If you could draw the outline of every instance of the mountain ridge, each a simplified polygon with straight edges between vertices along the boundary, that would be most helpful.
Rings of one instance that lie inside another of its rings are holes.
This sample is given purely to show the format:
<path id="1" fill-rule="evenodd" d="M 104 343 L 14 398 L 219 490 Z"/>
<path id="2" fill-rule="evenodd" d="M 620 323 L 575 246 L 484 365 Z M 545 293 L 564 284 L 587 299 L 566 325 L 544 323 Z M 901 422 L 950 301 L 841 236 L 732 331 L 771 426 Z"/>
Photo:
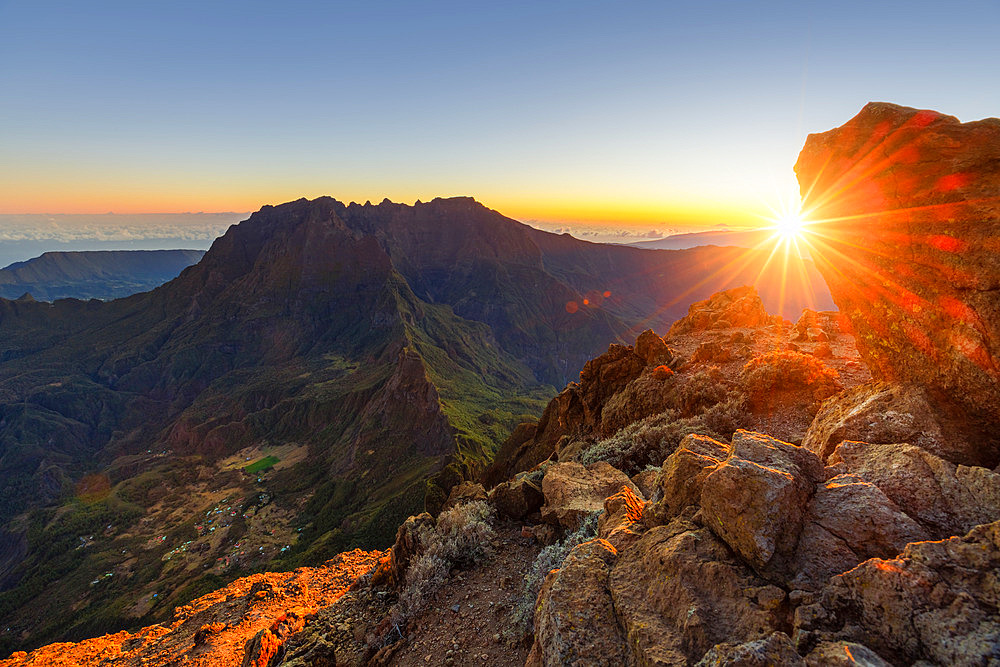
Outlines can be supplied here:
<path id="1" fill-rule="evenodd" d="M 98 251 L 49 251 L 35 258 L 10 264 L 0 270 L 0 298 L 15 299 L 28 292 L 35 300 L 49 301 L 62 298 L 95 299 L 105 300 L 122 297 L 152 289 L 176 277 L 185 268 L 200 261 L 205 252 L 198 250 L 102 250 Z"/>
<path id="2" fill-rule="evenodd" d="M 402 519 L 424 507 L 441 508 L 451 487 L 480 474 L 514 426 L 539 414 L 547 398 L 602 347 L 654 322 L 666 326 L 689 297 L 758 278 L 764 257 L 736 249 L 655 252 L 593 244 L 534 230 L 468 198 L 434 200 L 425 204 L 346 205 L 330 197 L 264 207 L 217 239 L 201 261 L 159 288 L 114 301 L 0 302 L 0 470 L 5 526 L 18 546 L 1 565 L 9 588 L 0 595 L 0 613 L 18 628 L 11 647 L 154 621 L 177 604 L 253 568 L 285 569 L 322 560 L 350 548 L 388 545 Z M 191 517 L 218 506 L 227 497 L 227 521 L 211 534 L 199 530 Z M 47 605 L 60 597 L 80 600 L 88 612 L 66 619 Z M 270 471 L 248 473 L 251 462 L 279 460 Z"/>

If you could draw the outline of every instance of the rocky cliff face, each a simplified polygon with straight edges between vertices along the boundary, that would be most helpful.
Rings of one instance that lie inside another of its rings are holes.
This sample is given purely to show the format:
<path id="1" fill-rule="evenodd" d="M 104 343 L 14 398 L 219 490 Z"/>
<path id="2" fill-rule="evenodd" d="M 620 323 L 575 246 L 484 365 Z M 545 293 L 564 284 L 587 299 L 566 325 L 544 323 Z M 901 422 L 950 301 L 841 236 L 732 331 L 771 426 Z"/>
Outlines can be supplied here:
<path id="1" fill-rule="evenodd" d="M 1000 262 L 1000 120 L 990 119 L 964 124 L 949 115 L 873 102 L 842 127 L 809 137 L 796 164 L 805 209 L 816 222 L 813 256 L 841 312 L 849 317 L 857 333 L 859 350 L 876 378 L 924 387 L 946 413 L 954 402 L 960 404 L 959 419 L 975 418 L 981 421 L 976 448 L 952 454 L 961 462 L 994 465 L 1000 460 L 997 419 L 1000 414 Z"/>
<path id="2" fill-rule="evenodd" d="M 612 344 L 606 353 L 586 363 L 577 382 L 571 382 L 548 406 L 537 423 L 523 423 L 502 446 L 483 480 L 489 486 L 550 459 L 573 457 L 593 448 L 594 456 L 617 452 L 613 463 L 632 473 L 659 462 L 685 434 L 697 432 L 728 436 L 739 426 L 761 429 L 800 444 L 823 400 L 844 386 L 854 386 L 871 378 L 858 359 L 853 336 L 836 314 L 806 310 L 795 324 L 767 313 L 754 287 L 745 286 L 720 292 L 689 307 L 687 315 L 676 322 L 662 339 L 650 329 L 640 335 L 633 346 Z M 661 441 L 655 450 L 647 449 L 641 439 Z"/>

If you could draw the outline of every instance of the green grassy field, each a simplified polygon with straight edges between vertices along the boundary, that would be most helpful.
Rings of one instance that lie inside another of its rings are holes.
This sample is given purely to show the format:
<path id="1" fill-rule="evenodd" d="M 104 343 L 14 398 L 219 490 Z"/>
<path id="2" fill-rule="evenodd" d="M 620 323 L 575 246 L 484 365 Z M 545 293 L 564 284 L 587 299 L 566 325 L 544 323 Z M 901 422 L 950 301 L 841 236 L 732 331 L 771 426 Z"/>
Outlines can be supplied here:
<path id="1" fill-rule="evenodd" d="M 253 463 L 245 467 L 244 470 L 249 474 L 254 474 L 271 468 L 281 460 L 273 455 L 269 455 L 256 461 Z"/>

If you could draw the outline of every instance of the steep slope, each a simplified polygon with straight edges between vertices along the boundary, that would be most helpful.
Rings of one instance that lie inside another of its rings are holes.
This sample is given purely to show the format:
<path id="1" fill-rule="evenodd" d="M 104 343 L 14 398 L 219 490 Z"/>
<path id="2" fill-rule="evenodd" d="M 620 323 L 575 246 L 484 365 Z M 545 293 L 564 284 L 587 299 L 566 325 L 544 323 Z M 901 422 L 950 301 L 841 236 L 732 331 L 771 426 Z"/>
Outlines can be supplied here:
<path id="1" fill-rule="evenodd" d="M 54 613 L 59 599 L 81 597 L 88 611 L 72 620 L 82 627 L 115 626 L 119 617 L 152 612 L 138 601 L 163 586 L 175 592 L 200 576 L 200 568 L 179 570 L 160 556 L 196 535 L 190 516 L 216 504 L 211 493 L 199 499 L 196 489 L 220 470 L 211 462 L 240 450 L 296 444 L 304 450 L 297 465 L 252 477 L 232 469 L 216 483 L 245 498 L 267 492 L 288 516 L 266 530 L 292 531 L 294 551 L 267 544 L 228 568 L 228 576 L 275 558 L 316 561 L 354 544 L 387 542 L 401 518 L 422 506 L 427 478 L 451 460 L 460 470 L 482 464 L 510 424 L 537 410 L 536 382 L 527 368 L 503 352 L 485 325 L 456 317 L 448 306 L 419 301 L 373 237 L 354 234 L 329 215 L 317 221 L 315 207 L 303 206 L 252 222 L 222 238 L 202 263 L 157 291 L 105 304 L 62 301 L 52 304 L 7 303 L 8 361 L 3 367 L 4 417 L 1 428 L 6 521 L 41 499 L 60 499 L 60 509 L 37 511 L 10 524 L 21 547 L 5 570 L 14 588 L 0 597 L 5 612 L 22 607 L 18 626 L 41 636 L 60 631 L 68 619 Z M 123 592 L 86 583 L 135 559 Z M 185 560 L 212 563 L 226 550 L 215 533 L 199 555 L 185 551 Z M 147 525 L 135 522 L 163 501 L 173 505 L 179 520 L 161 517 Z M 105 487 L 95 494 L 79 488 L 85 472 Z M 154 533 L 171 537 L 151 550 L 143 538 Z M 227 527 L 226 546 L 240 542 L 240 528 Z M 84 536 L 85 559 L 72 552 Z M 169 479 L 167 499 L 157 491 Z M 48 593 L 29 600 L 26 591 Z M 189 506 L 191 496 L 204 506 Z"/>
<path id="2" fill-rule="evenodd" d="M 61 298 L 96 299 L 108 300 L 150 290 L 174 278 L 185 268 L 198 262 L 205 253 L 198 250 L 144 250 L 140 251 L 99 251 L 49 252 L 30 260 L 14 263 L 0 270 L 0 298 L 15 299 L 28 292 L 37 300 L 50 301 Z"/>
<path id="3" fill-rule="evenodd" d="M 12 667 L 52 664 L 148 664 L 277 665 L 564 664 L 913 664 L 988 664 L 995 659 L 1000 619 L 991 597 L 1000 557 L 1000 474 L 981 468 L 951 465 L 916 445 L 844 442 L 827 468 L 815 453 L 766 433 L 795 439 L 816 426 L 817 407 L 835 403 L 869 379 L 843 317 L 807 311 L 794 327 L 766 313 L 754 291 L 743 287 L 697 302 L 663 339 L 650 331 L 590 362 L 578 389 L 585 411 L 565 414 L 568 434 L 551 460 L 498 485 L 488 493 L 471 482 L 454 489 L 445 512 L 411 517 L 400 526 L 390 553 L 347 552 L 319 568 L 302 568 L 288 574 L 251 575 L 177 609 L 168 623 L 13 655 L 1 664 Z"/>
<path id="4" fill-rule="evenodd" d="M 682 299 L 758 278 L 762 262 L 738 249 L 657 252 L 597 245 L 535 231 L 463 197 L 417 205 L 345 205 L 328 197 L 264 208 L 217 240 L 202 260 L 159 289 L 106 303 L 65 300 L 49 303 L 0 301 L 0 514 L 6 530 L 0 605 L 10 647 L 126 626 L 162 617 L 174 605 L 257 567 L 286 568 L 319 561 L 351 547 L 386 546 L 401 519 L 425 505 L 439 508 L 452 484 L 479 474 L 513 426 L 539 413 L 545 399 L 598 350 L 649 320 L 664 323 L 679 314 Z M 79 612 L 69 617 L 55 611 L 68 598 Z"/>

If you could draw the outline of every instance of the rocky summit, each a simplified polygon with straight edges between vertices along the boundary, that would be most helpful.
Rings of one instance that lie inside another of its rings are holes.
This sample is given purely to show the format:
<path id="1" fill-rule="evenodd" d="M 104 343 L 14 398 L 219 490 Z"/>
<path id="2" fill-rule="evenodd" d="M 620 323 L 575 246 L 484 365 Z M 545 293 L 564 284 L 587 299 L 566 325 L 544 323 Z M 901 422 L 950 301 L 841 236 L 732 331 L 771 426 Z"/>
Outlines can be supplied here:
<path id="1" fill-rule="evenodd" d="M 829 246 L 813 240 L 828 272 L 850 258 L 833 254 L 866 224 L 873 251 L 829 280 L 842 312 L 806 310 L 793 322 L 769 311 L 755 288 L 737 285 L 694 301 L 669 328 L 647 329 L 593 357 L 537 417 L 511 426 L 492 463 L 472 479 L 454 480 L 437 503 L 399 523 L 389 551 L 349 551 L 314 568 L 244 577 L 176 609 L 172 621 L 71 644 L 55 644 L 12 655 L 2 667 L 57 664 L 110 665 L 166 664 L 277 665 L 783 665 L 1000 665 L 1000 477 L 991 440 L 975 437 L 990 420 L 985 408 L 998 392 L 988 326 L 969 329 L 974 318 L 934 319 L 913 296 L 959 294 L 981 319 L 989 312 L 989 295 L 957 290 L 954 273 L 925 270 L 923 250 L 908 247 L 895 218 L 904 195 L 917 205 L 926 184 L 948 184 L 953 164 L 917 158 L 891 138 L 895 131 L 917 146 L 942 145 L 943 155 L 963 155 L 963 134 L 989 144 L 995 121 L 965 126 L 937 114 L 872 104 L 844 128 L 810 139 L 798 168 L 852 201 L 851 188 L 863 216 L 828 208 Z M 954 248 L 954 262 L 986 285 L 1000 275 L 972 242 Z M 970 335 L 980 333 L 981 351 L 951 358 L 944 342 Z M 880 282 L 873 274 L 908 252 L 918 259 L 911 275 L 898 270 Z M 945 203 L 967 212 L 981 193 L 950 187 Z M 954 219 L 945 217 L 937 228 L 925 219 L 907 233 L 948 237 Z M 423 385 L 401 370 L 396 396 L 419 396 Z M 948 396 L 971 381 L 981 382 L 975 395 Z M 879 200 L 888 173 L 900 186 Z M 879 157 L 852 178 L 844 175 L 871 156 Z M 968 151 L 986 156 L 995 145 Z"/>
<path id="2" fill-rule="evenodd" d="M 808 138 L 796 165 L 805 210 L 816 222 L 811 240 L 815 248 L 812 254 L 840 310 L 853 322 L 860 352 L 876 378 L 924 388 L 944 420 L 975 427 L 976 446 L 964 451 L 950 449 L 962 462 L 995 465 L 1000 461 L 1000 438 L 996 437 L 1000 407 L 1000 368 L 996 363 L 1000 332 L 1000 120 L 990 119 L 969 123 L 932 111 L 914 109 L 874 102 L 841 127 Z M 948 416 L 954 403 L 962 405 L 953 418 Z"/>

